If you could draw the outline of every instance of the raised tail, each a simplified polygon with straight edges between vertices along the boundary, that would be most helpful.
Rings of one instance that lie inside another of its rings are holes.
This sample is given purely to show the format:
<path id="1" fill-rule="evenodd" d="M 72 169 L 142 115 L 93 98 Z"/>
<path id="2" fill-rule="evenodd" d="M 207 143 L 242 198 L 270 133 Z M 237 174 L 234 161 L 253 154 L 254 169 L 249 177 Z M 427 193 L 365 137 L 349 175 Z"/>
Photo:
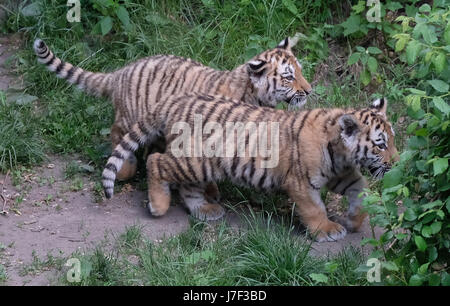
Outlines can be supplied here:
<path id="1" fill-rule="evenodd" d="M 113 87 L 112 82 L 112 73 L 95 73 L 84 70 L 69 63 L 63 61 L 56 57 L 52 51 L 48 47 L 41 39 L 36 39 L 33 46 L 35 52 L 38 58 L 38 61 L 46 66 L 48 70 L 56 73 L 57 77 L 67 80 L 69 83 L 77 85 L 81 89 L 91 94 L 99 96 L 110 96 Z"/>
<path id="2" fill-rule="evenodd" d="M 121 141 L 114 149 L 102 173 L 102 184 L 104 189 L 105 195 L 108 199 L 113 196 L 115 179 L 123 164 L 124 160 L 128 159 L 130 155 L 139 148 L 141 144 L 153 142 L 154 139 L 159 136 L 158 131 L 142 122 L 135 123 L 130 132 L 124 135 Z"/>

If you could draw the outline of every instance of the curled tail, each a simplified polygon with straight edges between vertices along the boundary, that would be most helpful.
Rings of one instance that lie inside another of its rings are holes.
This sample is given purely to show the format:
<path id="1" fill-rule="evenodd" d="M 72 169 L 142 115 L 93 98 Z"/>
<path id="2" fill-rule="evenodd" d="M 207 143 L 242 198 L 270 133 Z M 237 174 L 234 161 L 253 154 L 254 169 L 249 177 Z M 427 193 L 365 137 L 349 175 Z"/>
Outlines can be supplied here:
<path id="1" fill-rule="evenodd" d="M 120 143 L 115 147 L 107 162 L 102 174 L 102 183 L 106 197 L 109 199 L 113 196 L 114 188 L 114 183 L 117 174 L 120 170 L 123 164 L 124 160 L 128 159 L 130 155 L 138 149 L 141 144 L 154 142 L 155 137 L 160 136 L 157 130 L 149 126 L 142 122 L 135 123 L 130 132 L 123 136 Z"/>
<path id="2" fill-rule="evenodd" d="M 112 82 L 112 73 L 97 73 L 89 72 L 65 62 L 56 57 L 53 53 L 41 39 L 36 39 L 33 46 L 39 62 L 47 66 L 47 69 L 56 73 L 57 77 L 67 80 L 69 83 L 77 85 L 81 89 L 91 94 L 102 96 L 110 96 L 113 87 Z"/>

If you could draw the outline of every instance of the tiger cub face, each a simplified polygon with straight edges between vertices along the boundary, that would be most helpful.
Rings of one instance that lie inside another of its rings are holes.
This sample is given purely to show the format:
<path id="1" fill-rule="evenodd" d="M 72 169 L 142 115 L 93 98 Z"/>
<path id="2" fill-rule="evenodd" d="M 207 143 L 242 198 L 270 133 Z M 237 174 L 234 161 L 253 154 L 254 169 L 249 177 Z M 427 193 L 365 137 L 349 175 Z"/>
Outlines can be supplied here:
<path id="1" fill-rule="evenodd" d="M 390 170 L 392 163 L 398 161 L 398 153 L 394 141 L 395 134 L 391 124 L 386 118 L 387 100 L 383 98 L 374 101 L 370 108 L 365 109 L 353 115 L 345 115 L 340 118 L 339 123 L 341 127 L 341 136 L 345 146 L 350 150 L 352 158 L 357 164 L 368 169 L 373 176 L 378 179 L 382 178 L 385 173 Z"/>
<path id="2" fill-rule="evenodd" d="M 289 103 L 289 108 L 298 108 L 303 106 L 306 102 L 306 96 L 312 92 L 311 86 L 304 77 L 302 73 L 302 66 L 292 52 L 292 47 L 297 43 L 298 39 L 288 37 L 281 42 L 276 48 L 263 52 L 255 57 L 247 63 L 251 81 L 256 91 L 256 95 L 259 100 L 261 105 L 276 106 L 277 102 L 284 101 Z"/>

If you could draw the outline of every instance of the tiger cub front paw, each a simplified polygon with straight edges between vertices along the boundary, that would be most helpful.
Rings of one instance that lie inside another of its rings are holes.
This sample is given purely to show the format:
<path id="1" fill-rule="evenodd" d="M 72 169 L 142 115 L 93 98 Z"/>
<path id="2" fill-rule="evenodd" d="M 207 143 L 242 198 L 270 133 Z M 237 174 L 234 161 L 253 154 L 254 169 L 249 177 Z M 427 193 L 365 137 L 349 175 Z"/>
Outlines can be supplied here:
<path id="1" fill-rule="evenodd" d="M 221 205 L 217 204 L 214 204 L 206 203 L 201 206 L 192 210 L 191 211 L 191 215 L 201 220 L 206 221 L 210 221 L 217 220 L 224 216 L 225 212 L 225 210 Z"/>
<path id="2" fill-rule="evenodd" d="M 344 238 L 347 232 L 346 228 L 340 224 L 331 221 L 327 221 L 327 222 L 319 227 L 314 231 L 313 232 L 313 236 L 317 242 L 332 241 L 336 241 L 341 239 Z"/>

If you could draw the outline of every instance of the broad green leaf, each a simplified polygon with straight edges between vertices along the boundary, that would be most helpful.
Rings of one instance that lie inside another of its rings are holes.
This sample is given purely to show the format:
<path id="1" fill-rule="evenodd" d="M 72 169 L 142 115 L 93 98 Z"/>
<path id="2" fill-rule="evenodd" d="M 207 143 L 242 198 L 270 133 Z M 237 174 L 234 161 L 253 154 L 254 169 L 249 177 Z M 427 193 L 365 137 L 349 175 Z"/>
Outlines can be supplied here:
<path id="1" fill-rule="evenodd" d="M 370 83 L 371 79 L 371 74 L 366 69 L 362 71 L 361 70 L 360 79 L 361 81 L 364 86 L 366 86 Z"/>
<path id="2" fill-rule="evenodd" d="M 424 39 L 427 44 L 434 44 L 437 40 L 437 38 L 434 29 L 433 29 L 425 24 L 420 28 L 421 30 L 421 32 Z"/>
<path id="3" fill-rule="evenodd" d="M 343 31 L 344 36 L 348 36 L 359 31 L 360 31 L 360 29 L 361 17 L 358 15 L 351 15 L 347 20 L 340 24 L 344 29 L 344 33 Z"/>
<path id="4" fill-rule="evenodd" d="M 430 225 L 431 231 L 432 234 L 436 234 L 436 233 L 440 232 L 440 231 L 442 227 L 442 222 L 437 221 L 435 222 Z"/>
<path id="5" fill-rule="evenodd" d="M 417 216 L 412 208 L 407 208 L 404 213 L 404 219 L 408 221 L 413 221 L 418 218 L 417 217 Z"/>
<path id="6" fill-rule="evenodd" d="M 438 255 L 436 247 L 433 246 L 428 249 L 428 252 L 429 256 L 428 257 L 430 262 L 431 262 L 435 261 Z"/>
<path id="7" fill-rule="evenodd" d="M 423 4 L 423 5 L 419 7 L 419 12 L 430 12 L 431 10 L 431 8 L 429 4 Z"/>
<path id="8" fill-rule="evenodd" d="M 407 91 L 408 89 L 411 93 L 421 96 L 425 96 L 426 94 L 426 92 L 424 91 L 413 88 L 407 88 Z"/>
<path id="9" fill-rule="evenodd" d="M 383 52 L 378 48 L 376 47 L 368 47 L 367 50 L 370 54 L 375 54 L 373 55 L 380 54 Z"/>
<path id="10" fill-rule="evenodd" d="M 33 1 L 32 3 L 25 6 L 20 11 L 23 16 L 28 16 L 26 17 L 33 16 L 39 16 L 41 13 L 41 2 L 39 1 Z"/>
<path id="11" fill-rule="evenodd" d="M 395 262 L 388 261 L 386 262 L 382 262 L 382 267 L 388 270 L 389 271 L 398 271 L 399 269 L 397 265 L 396 266 Z"/>
<path id="12" fill-rule="evenodd" d="M 400 37 L 396 43 L 395 46 L 395 52 L 399 52 L 403 50 L 405 46 L 408 41 L 408 39 L 404 37 Z"/>
<path id="13" fill-rule="evenodd" d="M 406 56 L 408 64 L 411 65 L 414 63 L 421 49 L 421 43 L 415 40 L 411 40 L 408 44 L 406 48 Z"/>
<path id="14" fill-rule="evenodd" d="M 358 52 L 356 52 L 352 54 L 351 55 L 348 60 L 348 63 L 347 63 L 349 66 L 354 64 L 360 59 L 360 55 L 362 55 Z"/>
<path id="15" fill-rule="evenodd" d="M 428 80 L 428 83 L 436 90 L 443 93 L 446 92 L 448 92 L 449 88 L 449 84 L 441 80 L 437 79 L 433 80 Z"/>
<path id="16" fill-rule="evenodd" d="M 420 286 L 423 282 L 423 277 L 422 277 L 419 275 L 416 274 L 412 276 L 411 277 L 409 281 L 409 285 L 412 286 Z"/>
<path id="17" fill-rule="evenodd" d="M 296 6 L 294 2 L 290 0 L 282 0 L 282 3 L 292 14 L 297 15 L 298 15 L 298 11 Z"/>
<path id="18" fill-rule="evenodd" d="M 439 158 L 434 161 L 433 162 L 433 168 L 434 176 L 444 173 L 445 169 L 446 171 L 448 167 L 448 158 Z"/>
<path id="19" fill-rule="evenodd" d="M 367 63 L 369 71 L 372 73 L 375 73 L 377 69 L 378 64 L 376 59 L 374 57 L 370 56 L 368 59 L 368 63 Z"/>
<path id="20" fill-rule="evenodd" d="M 443 35 L 444 39 L 448 46 L 449 44 L 450 46 L 450 21 L 447 25 L 447 26 Z"/>
<path id="21" fill-rule="evenodd" d="M 131 30 L 131 25 L 129 15 L 127 10 L 123 6 L 119 6 L 116 10 L 116 14 L 119 19 L 122 23 L 124 27 L 127 31 Z"/>
<path id="22" fill-rule="evenodd" d="M 432 230 L 431 230 L 430 226 L 423 226 L 422 230 L 421 231 L 422 236 L 426 238 L 430 238 L 432 234 Z"/>
<path id="23" fill-rule="evenodd" d="M 450 107 L 449 103 L 445 102 L 441 97 L 434 97 L 433 99 L 433 103 L 436 108 L 440 111 L 446 115 L 448 115 L 450 112 Z"/>
<path id="24" fill-rule="evenodd" d="M 418 121 L 415 121 L 413 122 L 408 126 L 406 131 L 408 134 L 412 134 L 417 128 L 419 123 Z"/>
<path id="25" fill-rule="evenodd" d="M 423 238 L 423 237 L 416 235 L 414 238 L 415 243 L 419 250 L 423 252 L 425 251 L 427 247 L 427 243 L 426 242 Z"/>
<path id="26" fill-rule="evenodd" d="M 398 2 L 388 2 L 385 6 L 387 10 L 395 11 L 399 9 L 403 8 L 402 4 L 401 4 Z"/>
<path id="27" fill-rule="evenodd" d="M 327 283 L 328 281 L 328 277 L 325 275 L 321 273 L 313 273 L 309 274 L 310 278 L 314 281 L 318 283 Z"/>
<path id="28" fill-rule="evenodd" d="M 113 21 L 111 17 L 107 16 L 103 18 L 102 19 L 100 22 L 101 32 L 103 36 L 107 34 L 111 31 L 113 23 Z"/>
<path id="29" fill-rule="evenodd" d="M 383 180 L 383 184 L 384 188 L 387 188 L 392 187 L 397 185 L 401 182 L 403 175 L 402 171 L 401 170 L 397 168 L 393 168 L 384 175 Z"/>
<path id="30" fill-rule="evenodd" d="M 431 263 L 427 263 L 423 264 L 419 267 L 418 272 L 418 273 L 422 275 L 426 274 L 427 271 L 430 264 Z"/>
<path id="31" fill-rule="evenodd" d="M 445 66 L 446 62 L 446 55 L 442 52 L 438 52 L 438 54 L 437 55 L 432 57 L 432 62 L 435 69 L 437 73 L 438 73 L 442 72 Z"/>

